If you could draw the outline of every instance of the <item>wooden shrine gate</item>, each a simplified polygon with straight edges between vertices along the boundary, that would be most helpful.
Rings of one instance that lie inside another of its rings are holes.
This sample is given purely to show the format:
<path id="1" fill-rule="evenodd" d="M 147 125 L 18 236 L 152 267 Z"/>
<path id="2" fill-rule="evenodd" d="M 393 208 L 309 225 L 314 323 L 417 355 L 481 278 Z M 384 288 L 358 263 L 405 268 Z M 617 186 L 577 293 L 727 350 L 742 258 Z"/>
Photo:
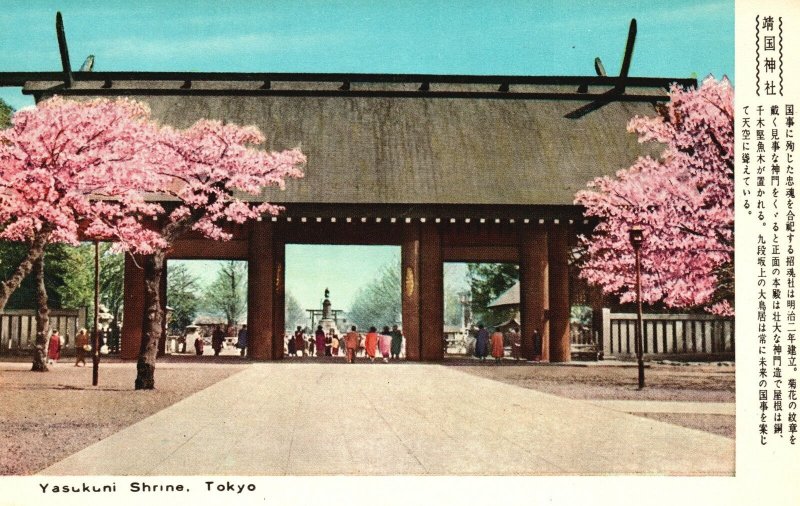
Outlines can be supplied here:
<path id="1" fill-rule="evenodd" d="M 523 355 L 532 359 L 534 329 L 542 336 L 542 359 L 557 362 L 568 361 L 570 357 L 569 320 L 568 244 L 572 226 L 533 218 L 482 218 L 473 212 L 471 218 L 429 217 L 365 216 L 354 213 L 350 216 L 336 216 L 318 211 L 319 216 L 297 216 L 288 208 L 286 216 L 234 228 L 234 238 L 227 242 L 193 239 L 178 241 L 169 258 L 192 259 L 232 259 L 248 261 L 248 311 L 249 357 L 258 360 L 276 360 L 284 357 L 285 244 L 399 245 L 401 249 L 402 327 L 406 340 L 407 359 L 414 361 L 435 361 L 443 359 L 443 262 L 507 262 L 520 264 Z M 123 326 L 121 357 L 130 360 L 138 356 L 142 332 L 141 319 L 144 289 L 143 271 L 129 258 L 125 270 L 125 306 L 127 317 Z M 162 280 L 162 294 L 166 296 L 166 279 Z"/>

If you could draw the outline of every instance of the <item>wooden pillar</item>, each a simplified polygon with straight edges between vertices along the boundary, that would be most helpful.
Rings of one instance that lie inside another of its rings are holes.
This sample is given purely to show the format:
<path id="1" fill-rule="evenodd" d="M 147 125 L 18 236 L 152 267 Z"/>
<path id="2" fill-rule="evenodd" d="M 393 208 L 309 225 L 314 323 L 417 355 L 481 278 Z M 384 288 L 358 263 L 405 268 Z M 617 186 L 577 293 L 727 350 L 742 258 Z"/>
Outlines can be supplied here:
<path id="1" fill-rule="evenodd" d="M 141 257 L 137 257 L 135 262 L 130 254 L 125 254 L 124 277 L 124 316 L 121 334 L 120 353 L 120 358 L 129 360 L 138 358 L 143 332 L 142 326 L 144 311 L 144 271 Z"/>
<path id="2" fill-rule="evenodd" d="M 443 359 L 444 354 L 443 337 L 444 318 L 443 313 L 443 273 L 441 239 L 440 231 L 434 223 L 421 223 L 420 228 L 420 322 L 421 360 L 436 361 Z"/>
<path id="3" fill-rule="evenodd" d="M 564 225 L 553 225 L 548 232 L 549 282 L 550 354 L 550 362 L 570 362 L 570 313 L 568 249 L 569 245 L 569 228 Z"/>
<path id="4" fill-rule="evenodd" d="M 272 328 L 272 359 L 283 359 L 284 355 L 285 315 L 285 242 L 283 230 L 279 223 L 273 226 L 272 248 L 273 254 L 273 277 L 271 285 L 273 289 L 272 302 L 273 307 Z"/>
<path id="5" fill-rule="evenodd" d="M 249 243 L 248 268 L 248 341 L 249 355 L 252 359 L 261 360 L 268 360 L 273 358 L 274 352 L 272 337 L 274 332 L 273 323 L 273 289 L 274 285 L 273 264 L 273 230 L 270 222 L 255 222 L 251 224 Z"/>
<path id="6" fill-rule="evenodd" d="M 548 233 L 544 225 L 522 225 L 520 231 L 520 309 L 522 348 L 522 355 L 529 360 L 535 360 L 549 361 L 550 357 L 549 335 L 549 322 L 547 316 L 549 293 Z M 534 332 L 538 333 L 541 344 L 539 352 L 535 354 L 534 337 Z"/>
<path id="7" fill-rule="evenodd" d="M 406 345 L 406 359 L 416 361 L 421 360 L 420 333 L 420 280 L 419 276 L 420 262 L 420 232 L 418 223 L 403 224 L 401 250 L 402 329 Z"/>

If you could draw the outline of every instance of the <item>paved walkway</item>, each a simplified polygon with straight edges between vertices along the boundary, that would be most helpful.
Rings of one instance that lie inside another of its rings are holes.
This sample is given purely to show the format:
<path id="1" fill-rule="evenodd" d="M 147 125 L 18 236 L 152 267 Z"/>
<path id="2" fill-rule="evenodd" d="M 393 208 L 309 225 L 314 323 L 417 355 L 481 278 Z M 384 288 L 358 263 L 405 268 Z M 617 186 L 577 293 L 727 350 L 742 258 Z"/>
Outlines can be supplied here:
<path id="1" fill-rule="evenodd" d="M 562 398 L 469 375 L 447 367 L 427 364 L 281 364 L 256 364 L 40 472 L 47 475 L 440 475 L 515 475 L 614 474 L 733 475 L 734 469 L 734 440 L 640 417 L 587 402 Z"/>
<path id="2" fill-rule="evenodd" d="M 735 403 L 715 402 L 698 402 L 664 401 L 612 400 L 592 400 L 587 402 L 594 405 L 610 409 L 627 413 L 669 413 L 692 414 L 705 414 L 735 416 Z"/>

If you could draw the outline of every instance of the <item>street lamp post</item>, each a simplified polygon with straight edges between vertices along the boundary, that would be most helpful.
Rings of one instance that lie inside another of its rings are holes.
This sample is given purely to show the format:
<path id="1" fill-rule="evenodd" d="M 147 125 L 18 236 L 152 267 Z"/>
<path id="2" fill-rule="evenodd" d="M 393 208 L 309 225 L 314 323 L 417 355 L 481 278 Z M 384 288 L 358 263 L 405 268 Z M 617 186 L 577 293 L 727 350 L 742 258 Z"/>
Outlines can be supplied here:
<path id="1" fill-rule="evenodd" d="M 638 388 L 643 389 L 645 384 L 644 373 L 643 348 L 643 324 L 642 309 L 641 286 L 641 249 L 644 239 L 644 235 L 642 227 L 637 225 L 631 228 L 629 234 L 630 241 L 634 249 L 635 255 L 636 287 L 637 309 L 637 320 L 635 336 L 635 349 L 638 365 Z"/>
<path id="2" fill-rule="evenodd" d="M 100 272 L 99 257 L 99 243 L 95 240 L 94 247 L 94 272 L 95 276 L 94 295 L 94 321 L 93 344 L 93 364 L 92 385 L 97 387 L 99 379 L 100 345 L 99 328 L 98 326 L 99 318 L 100 284 L 99 277 Z"/>

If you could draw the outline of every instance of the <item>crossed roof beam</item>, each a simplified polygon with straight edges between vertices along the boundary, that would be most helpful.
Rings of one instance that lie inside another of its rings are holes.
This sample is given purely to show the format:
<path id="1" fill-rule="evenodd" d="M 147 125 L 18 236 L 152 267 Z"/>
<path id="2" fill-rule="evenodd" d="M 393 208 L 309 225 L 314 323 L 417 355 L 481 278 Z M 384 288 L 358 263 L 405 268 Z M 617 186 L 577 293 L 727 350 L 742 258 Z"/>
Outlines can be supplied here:
<path id="1" fill-rule="evenodd" d="M 589 101 L 586 104 L 566 114 L 566 118 L 577 119 L 612 102 L 662 102 L 667 99 L 666 94 L 653 94 L 652 90 L 668 90 L 673 83 L 686 87 L 697 87 L 696 79 L 634 77 L 628 76 L 636 35 L 636 19 L 631 20 L 622 66 L 618 76 L 607 76 L 599 57 L 595 61 L 596 76 L 524 76 L 348 73 L 194 72 L 92 71 L 94 57 L 90 56 L 78 72 L 72 71 L 62 16 L 56 13 L 56 30 L 62 65 L 61 72 L 0 72 L 0 86 L 25 86 L 24 93 L 39 96 L 52 94 L 101 96 L 140 95 L 189 95 L 244 96 L 276 95 L 285 96 L 366 96 L 519 99 Z M 412 89 L 361 89 L 353 84 L 413 84 Z M 442 85 L 487 85 L 491 89 L 484 91 L 437 88 Z M 574 87 L 575 91 L 531 91 L 529 86 L 559 86 Z M 282 83 L 311 83 L 308 89 L 287 89 L 273 84 Z M 235 83 L 226 87 L 203 87 L 205 83 Z M 601 92 L 590 92 L 590 88 L 606 88 Z M 637 93 L 628 93 L 626 88 L 637 88 Z M 643 93 L 642 88 L 651 89 L 651 93 Z M 31 87 L 29 83 L 41 83 Z"/>

